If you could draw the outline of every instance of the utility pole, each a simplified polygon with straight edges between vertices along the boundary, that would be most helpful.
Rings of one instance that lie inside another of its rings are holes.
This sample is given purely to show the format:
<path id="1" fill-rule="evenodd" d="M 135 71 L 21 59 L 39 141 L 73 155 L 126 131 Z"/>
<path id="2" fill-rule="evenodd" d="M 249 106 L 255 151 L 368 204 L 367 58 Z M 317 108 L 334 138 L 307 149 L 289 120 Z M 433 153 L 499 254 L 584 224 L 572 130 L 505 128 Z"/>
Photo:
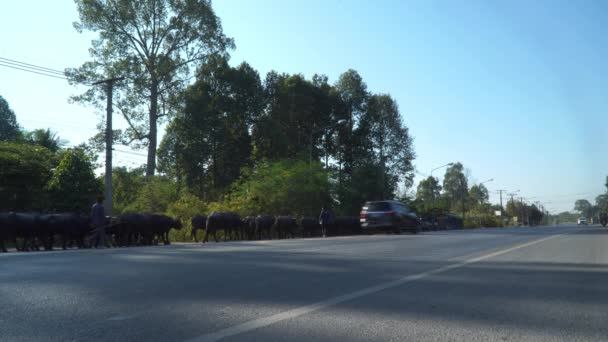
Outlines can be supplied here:
<path id="1" fill-rule="evenodd" d="M 124 77 L 118 77 L 104 80 L 93 83 L 93 85 L 106 84 L 107 99 L 106 116 L 106 126 L 105 135 L 106 147 L 105 170 L 105 210 L 107 216 L 112 216 L 113 206 L 112 200 L 113 196 L 112 191 L 112 145 L 113 141 L 112 118 L 112 108 L 113 86 L 115 82 L 124 80 Z"/>

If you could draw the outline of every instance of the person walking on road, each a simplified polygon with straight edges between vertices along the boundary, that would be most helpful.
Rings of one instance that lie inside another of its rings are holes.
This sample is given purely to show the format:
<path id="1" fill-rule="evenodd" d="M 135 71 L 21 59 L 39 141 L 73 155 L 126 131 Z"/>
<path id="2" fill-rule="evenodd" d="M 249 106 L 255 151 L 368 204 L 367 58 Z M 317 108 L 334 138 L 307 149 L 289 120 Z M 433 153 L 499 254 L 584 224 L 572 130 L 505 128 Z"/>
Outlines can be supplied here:
<path id="1" fill-rule="evenodd" d="M 98 196 L 96 203 L 92 206 L 91 213 L 91 224 L 94 229 L 94 233 L 93 238 L 95 241 L 95 248 L 99 248 L 100 244 L 102 248 L 105 247 L 105 210 L 103 204 L 103 196 Z"/>
<path id="2" fill-rule="evenodd" d="M 324 206 L 323 206 L 321 210 L 320 216 L 319 219 L 319 224 L 321 225 L 322 233 L 322 237 L 326 237 L 327 231 L 327 229 L 331 222 L 332 216 L 332 214 L 330 210 Z"/>

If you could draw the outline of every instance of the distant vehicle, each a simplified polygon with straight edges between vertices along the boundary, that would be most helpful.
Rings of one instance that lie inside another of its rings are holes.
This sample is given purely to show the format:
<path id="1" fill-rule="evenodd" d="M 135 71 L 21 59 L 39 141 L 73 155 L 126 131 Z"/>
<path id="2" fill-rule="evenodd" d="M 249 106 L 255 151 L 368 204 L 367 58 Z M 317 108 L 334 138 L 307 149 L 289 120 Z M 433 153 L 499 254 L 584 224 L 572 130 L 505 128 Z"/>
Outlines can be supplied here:
<path id="1" fill-rule="evenodd" d="M 408 231 L 417 234 L 421 228 L 421 224 L 420 220 L 414 211 L 404 204 L 398 201 L 387 200 L 385 201 L 370 201 L 365 203 L 360 213 L 360 221 L 362 232 L 382 231 L 398 233 L 402 231 Z"/>
<path id="2" fill-rule="evenodd" d="M 586 218 L 582 217 L 578 219 L 577 224 L 580 225 L 587 225 L 587 221 Z"/>
<path id="3" fill-rule="evenodd" d="M 600 218 L 600 222 L 603 227 L 607 227 L 606 226 L 608 223 L 608 213 L 600 213 L 599 218 Z"/>

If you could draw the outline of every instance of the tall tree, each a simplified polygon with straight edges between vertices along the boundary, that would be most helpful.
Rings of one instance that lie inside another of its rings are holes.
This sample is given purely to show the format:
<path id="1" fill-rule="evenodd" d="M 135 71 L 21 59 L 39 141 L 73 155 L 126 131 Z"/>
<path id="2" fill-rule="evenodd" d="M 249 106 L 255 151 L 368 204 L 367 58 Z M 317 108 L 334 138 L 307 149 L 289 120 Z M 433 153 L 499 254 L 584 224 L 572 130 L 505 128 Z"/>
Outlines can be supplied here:
<path id="1" fill-rule="evenodd" d="M 145 0 L 137 1 L 115 0 L 75 0 L 81 21 L 73 25 L 80 32 L 87 30 L 100 33 L 89 50 L 92 60 L 75 69 L 65 70 L 72 84 L 88 83 L 114 77 L 127 77 L 127 82 L 116 84 L 114 93 L 116 107 L 130 125 L 124 135 L 129 144 L 137 140 L 148 148 L 146 176 L 154 175 L 156 167 L 157 129 L 159 122 L 175 113 L 179 95 L 191 76 L 191 66 L 197 66 L 211 54 L 223 54 L 235 44 L 223 34 L 219 18 L 214 13 L 210 0 Z M 82 95 L 72 97 L 73 101 L 89 103 L 103 109 L 105 95 L 102 87 L 92 87 Z"/>
<path id="2" fill-rule="evenodd" d="M 591 203 L 588 200 L 584 199 L 579 199 L 575 201 L 575 203 L 574 210 L 577 211 L 582 215 L 586 217 L 592 217 L 592 213 L 593 207 Z"/>
<path id="3" fill-rule="evenodd" d="M 321 76 L 315 76 L 312 81 L 307 80 L 300 74 L 295 75 L 279 74 L 272 71 L 267 74 L 264 84 L 266 108 L 265 112 L 256 122 L 253 129 L 254 150 L 256 159 L 263 159 L 278 160 L 288 158 L 303 158 L 308 156 L 311 146 L 314 159 L 320 155 L 318 147 L 324 136 L 323 129 L 332 122 L 332 107 L 329 98 L 329 87 L 325 78 Z"/>
<path id="4" fill-rule="evenodd" d="M 462 164 L 458 162 L 446 169 L 443 184 L 443 190 L 450 203 L 450 206 L 454 208 L 458 207 L 462 213 L 464 219 L 466 214 L 468 197 L 469 196 L 467 179 L 464 173 L 464 169 Z"/>
<path id="5" fill-rule="evenodd" d="M 362 117 L 366 110 L 366 106 L 369 95 L 366 84 L 356 70 L 350 69 L 341 75 L 335 85 L 336 92 L 342 101 L 344 106 L 344 112 L 345 118 L 349 120 L 348 126 L 340 130 L 339 137 L 340 144 L 339 157 L 340 162 L 344 164 L 343 170 L 347 174 L 351 174 L 356 158 L 356 152 L 360 144 L 355 138 L 358 136 L 354 133 L 357 128 Z"/>
<path id="6" fill-rule="evenodd" d="M 471 186 L 469 193 L 469 197 L 474 208 L 480 209 L 488 202 L 489 198 L 489 194 L 487 188 L 482 184 L 476 185 Z"/>
<path id="7" fill-rule="evenodd" d="M 18 137 L 19 133 L 19 126 L 17 122 L 15 114 L 9 105 L 7 101 L 0 95 L 0 141 L 14 141 Z"/>
<path id="8" fill-rule="evenodd" d="M 165 172 L 167 164 L 176 167 L 174 174 L 179 177 L 184 176 L 187 186 L 199 195 L 217 195 L 222 192 L 239 177 L 241 168 L 250 165 L 252 145 L 250 131 L 253 122 L 259 115 L 263 107 L 263 90 L 258 73 L 245 62 L 234 68 L 228 65 L 227 60 L 220 56 L 215 56 L 207 61 L 200 70 L 197 81 L 186 91 L 184 112 L 171 123 L 160 147 L 159 154 L 159 161 Z"/>
<path id="9" fill-rule="evenodd" d="M 362 146 L 361 160 L 370 159 L 381 168 L 380 176 L 381 192 L 383 198 L 393 197 L 399 182 L 403 182 L 406 188 L 412 185 L 414 167 L 412 162 L 415 157 L 413 149 L 413 142 L 408 129 L 402 122 L 397 103 L 388 95 L 371 95 L 368 101 L 366 111 L 361 118 L 358 130 L 361 138 Z"/>
<path id="10" fill-rule="evenodd" d="M 422 210 L 427 211 L 432 209 L 436 205 L 436 201 L 440 198 L 440 193 L 442 188 L 437 178 L 431 176 L 421 181 L 418 185 L 416 195 L 416 199 L 422 203 Z"/>

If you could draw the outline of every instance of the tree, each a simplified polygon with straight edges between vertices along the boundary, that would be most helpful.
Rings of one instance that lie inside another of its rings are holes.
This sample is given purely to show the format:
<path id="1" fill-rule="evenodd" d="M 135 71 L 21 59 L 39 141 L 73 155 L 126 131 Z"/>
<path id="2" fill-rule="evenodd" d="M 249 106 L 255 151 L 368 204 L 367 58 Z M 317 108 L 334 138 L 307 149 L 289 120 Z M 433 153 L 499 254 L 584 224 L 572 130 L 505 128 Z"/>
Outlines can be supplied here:
<path id="1" fill-rule="evenodd" d="M 144 175 L 145 171 L 143 168 L 137 168 L 129 170 L 125 167 L 115 167 L 113 170 L 112 184 L 113 190 L 113 208 L 114 214 L 120 214 L 125 212 L 127 207 L 133 204 L 137 200 L 140 190 L 144 187 L 145 183 Z"/>
<path id="2" fill-rule="evenodd" d="M 489 198 L 489 194 L 487 188 L 482 184 L 477 185 L 473 185 L 469 191 L 469 197 L 474 208 L 479 209 L 483 207 L 488 202 Z"/>
<path id="3" fill-rule="evenodd" d="M 50 195 L 50 208 L 59 211 L 80 212 L 87 213 L 96 196 L 102 192 L 102 182 L 95 178 L 92 162 L 82 149 L 74 148 L 66 151 L 63 155 L 61 161 L 57 167 L 50 180 L 47 187 Z"/>
<path id="4" fill-rule="evenodd" d="M 357 128 L 363 114 L 366 110 L 366 106 L 369 95 L 367 90 L 367 86 L 357 71 L 350 69 L 341 75 L 335 85 L 335 90 L 343 103 L 345 112 L 345 118 L 349 120 L 348 126 L 339 131 L 339 141 L 341 142 L 340 155 L 340 162 L 344 164 L 344 173 L 351 174 L 355 161 L 355 155 L 359 145 L 355 138 L 356 137 L 353 133 Z"/>
<path id="5" fill-rule="evenodd" d="M 436 201 L 440 198 L 440 193 L 442 188 L 437 178 L 431 176 L 419 182 L 417 189 L 416 195 L 416 199 L 422 203 L 422 207 L 418 209 L 427 212 L 437 206 L 436 205 Z"/>
<path id="6" fill-rule="evenodd" d="M 393 197 L 400 181 L 407 187 L 412 185 L 414 174 L 414 170 L 412 162 L 415 157 L 412 139 L 406 126 L 402 124 L 401 117 L 397 104 L 389 95 L 371 95 L 368 101 L 367 109 L 361 118 L 358 130 L 362 141 L 362 152 L 359 158 L 376 164 L 383 170 L 380 174 L 381 193 L 383 198 Z"/>
<path id="7" fill-rule="evenodd" d="M 459 204 L 464 220 L 467 209 L 467 203 L 469 194 L 467 181 L 462 164 L 458 162 L 446 169 L 443 184 L 443 189 L 447 199 L 449 200 L 450 206 L 454 208 Z"/>
<path id="8" fill-rule="evenodd" d="M 580 199 L 575 201 L 575 203 L 574 210 L 579 212 L 582 215 L 586 217 L 592 217 L 593 215 L 592 211 L 593 209 L 591 204 L 588 200 L 584 199 Z"/>
<path id="9" fill-rule="evenodd" d="M 598 195 L 595 200 L 597 208 L 598 208 L 599 212 L 607 212 L 608 210 L 608 194 L 601 194 L 603 195 Z"/>
<path id="10" fill-rule="evenodd" d="M 19 127 L 17 123 L 15 114 L 9 106 L 8 102 L 0 95 L 0 141 L 14 141 L 19 135 Z"/>
<path id="11" fill-rule="evenodd" d="M 256 121 L 253 128 L 254 159 L 259 160 L 279 160 L 291 158 L 307 158 L 312 147 L 313 158 L 317 159 L 320 154 L 318 148 L 323 137 L 322 129 L 331 124 L 333 111 L 329 97 L 330 89 L 324 77 L 315 75 L 312 81 L 308 81 L 301 74 L 293 75 L 281 74 L 271 71 L 267 75 L 264 83 L 266 110 Z"/>
<path id="12" fill-rule="evenodd" d="M 323 205 L 328 205 L 331 200 L 329 196 L 330 185 L 328 175 L 319 162 L 309 165 L 307 161 L 297 160 L 274 161 L 260 162 L 253 168 L 245 171 L 242 179 L 236 183 L 233 190 L 227 198 L 231 209 L 236 211 L 243 215 L 262 213 L 282 215 L 316 215 Z"/>
<path id="13" fill-rule="evenodd" d="M 51 170 L 55 165 L 55 159 L 52 153 L 47 149 L 43 147 L 11 142 L 0 142 L 0 211 L 13 211 L 40 210 L 46 205 L 46 197 L 45 186 L 51 175 Z"/>
<path id="14" fill-rule="evenodd" d="M 144 212 L 163 213 L 167 211 L 171 203 L 172 203 L 178 200 L 179 196 L 176 182 L 163 176 L 155 176 L 153 177 L 149 177 L 137 193 L 135 200 L 124 208 L 123 212 Z"/>
<path id="15" fill-rule="evenodd" d="M 177 168 L 171 173 L 180 178 L 183 174 L 186 185 L 196 194 L 213 198 L 224 192 L 240 175 L 241 167 L 251 166 L 252 139 L 249 132 L 255 119 L 259 116 L 263 106 L 263 90 L 258 73 L 245 62 L 234 68 L 229 66 L 227 60 L 219 56 L 214 56 L 200 70 L 197 81 L 187 89 L 185 96 L 185 109 L 182 115 L 173 120 L 159 149 L 159 164 L 163 170 L 170 171 L 168 165 Z"/>
<path id="16" fill-rule="evenodd" d="M 58 152 L 61 148 L 66 142 L 60 138 L 56 132 L 52 132 L 49 128 L 46 129 L 36 129 L 32 131 L 26 132 L 25 131 L 24 138 L 27 142 L 45 147 L 54 153 Z"/>
<path id="17" fill-rule="evenodd" d="M 233 41 L 223 34 L 219 18 L 214 13 L 210 0 L 186 0 L 180 1 L 162 0 L 123 1 L 109 0 L 76 0 L 80 22 L 73 24 L 78 32 L 86 30 L 100 33 L 89 50 L 92 60 L 75 69 L 65 70 L 72 84 L 88 83 L 114 77 L 126 77 L 128 81 L 115 84 L 114 93 L 116 107 L 130 125 L 124 135 L 129 144 L 137 140 L 148 148 L 146 175 L 153 176 L 156 168 L 157 124 L 177 111 L 178 99 L 190 76 L 191 66 L 197 66 L 211 54 L 222 54 L 234 46 Z M 105 95 L 103 87 L 92 87 L 82 95 L 71 97 L 74 101 L 92 104 L 98 108 L 103 108 Z"/>

